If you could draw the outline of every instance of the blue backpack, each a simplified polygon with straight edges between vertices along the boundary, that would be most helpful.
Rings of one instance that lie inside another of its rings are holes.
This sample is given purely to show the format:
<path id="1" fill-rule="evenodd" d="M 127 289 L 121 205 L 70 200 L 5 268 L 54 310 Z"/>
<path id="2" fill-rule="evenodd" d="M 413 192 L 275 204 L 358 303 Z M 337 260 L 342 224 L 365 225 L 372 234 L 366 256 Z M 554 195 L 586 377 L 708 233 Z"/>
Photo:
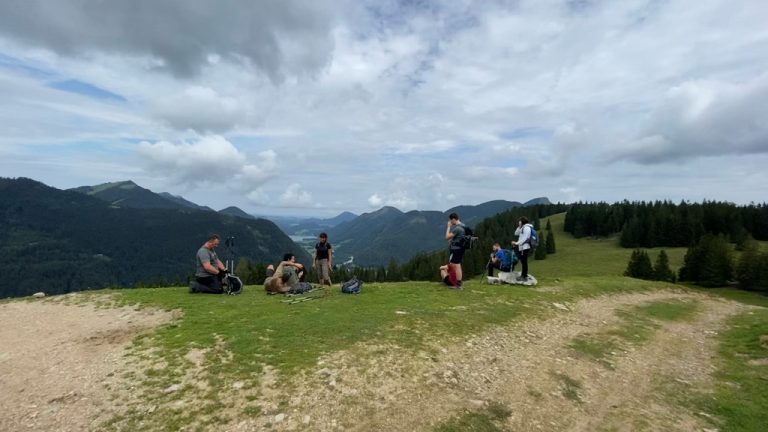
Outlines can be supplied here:
<path id="1" fill-rule="evenodd" d="M 532 224 L 527 224 L 530 228 L 530 236 L 528 240 L 526 241 L 529 243 L 531 250 L 536 249 L 539 244 L 539 237 L 537 233 Z"/>
<path id="2" fill-rule="evenodd" d="M 511 271 L 512 266 L 513 262 L 513 255 L 511 251 L 507 249 L 501 249 L 502 255 L 499 269 L 503 272 L 507 272 Z"/>

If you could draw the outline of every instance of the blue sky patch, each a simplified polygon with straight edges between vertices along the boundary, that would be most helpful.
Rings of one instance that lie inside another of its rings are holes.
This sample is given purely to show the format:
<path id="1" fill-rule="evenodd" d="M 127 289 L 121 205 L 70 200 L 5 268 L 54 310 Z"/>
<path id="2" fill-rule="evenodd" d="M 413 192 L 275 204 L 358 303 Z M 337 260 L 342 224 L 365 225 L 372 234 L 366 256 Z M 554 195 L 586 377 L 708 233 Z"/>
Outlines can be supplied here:
<path id="1" fill-rule="evenodd" d="M 500 138 L 512 140 L 516 139 L 535 138 L 550 138 L 553 134 L 553 130 L 539 127 L 526 127 L 522 128 L 519 128 L 508 131 L 503 132 L 499 134 Z"/>
<path id="2" fill-rule="evenodd" d="M 127 101 L 124 97 L 88 83 L 73 79 L 54 82 L 48 84 L 49 87 L 59 90 L 77 94 L 93 98 L 99 100 L 109 100 L 123 102 Z"/>
<path id="3" fill-rule="evenodd" d="M 53 79 L 57 76 L 54 72 L 37 67 L 30 64 L 19 59 L 0 53 L 0 67 L 20 74 L 28 76 L 34 79 L 43 80 L 48 80 Z"/>

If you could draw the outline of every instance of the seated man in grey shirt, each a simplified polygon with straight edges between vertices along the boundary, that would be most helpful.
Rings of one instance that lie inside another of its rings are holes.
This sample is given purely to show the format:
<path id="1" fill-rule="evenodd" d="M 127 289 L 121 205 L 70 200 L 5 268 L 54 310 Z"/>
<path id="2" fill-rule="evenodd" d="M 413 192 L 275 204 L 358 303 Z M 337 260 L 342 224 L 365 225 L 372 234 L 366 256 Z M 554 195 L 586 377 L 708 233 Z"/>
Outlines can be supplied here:
<path id="1" fill-rule="evenodd" d="M 196 291 L 206 293 L 214 293 L 219 294 L 223 292 L 222 285 L 222 280 L 226 273 L 226 268 L 218 258 L 214 249 L 220 244 L 220 238 L 217 234 L 212 234 L 198 251 L 196 256 L 197 268 L 195 275 L 198 285 Z"/>

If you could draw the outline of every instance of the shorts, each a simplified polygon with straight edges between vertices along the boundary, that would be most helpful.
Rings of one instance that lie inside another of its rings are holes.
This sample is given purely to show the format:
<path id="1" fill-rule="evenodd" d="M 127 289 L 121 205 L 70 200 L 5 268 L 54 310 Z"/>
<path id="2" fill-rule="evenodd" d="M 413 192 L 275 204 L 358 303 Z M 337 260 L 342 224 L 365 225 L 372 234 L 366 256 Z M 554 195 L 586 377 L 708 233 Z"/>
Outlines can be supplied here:
<path id="1" fill-rule="evenodd" d="M 317 269 L 319 277 L 322 280 L 326 280 L 330 281 L 330 276 L 329 272 L 328 259 L 321 259 L 319 260 L 318 261 L 318 269 Z"/>
<path id="2" fill-rule="evenodd" d="M 464 249 L 460 248 L 454 249 L 453 248 L 449 251 L 451 252 L 449 263 L 456 264 L 461 264 L 464 252 Z"/>

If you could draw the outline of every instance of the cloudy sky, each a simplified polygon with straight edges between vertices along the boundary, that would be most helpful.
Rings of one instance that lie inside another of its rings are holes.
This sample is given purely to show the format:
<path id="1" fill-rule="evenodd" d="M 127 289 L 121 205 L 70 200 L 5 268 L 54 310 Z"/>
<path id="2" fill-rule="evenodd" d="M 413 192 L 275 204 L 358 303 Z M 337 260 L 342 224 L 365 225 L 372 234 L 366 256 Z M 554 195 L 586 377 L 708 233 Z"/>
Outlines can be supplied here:
<path id="1" fill-rule="evenodd" d="M 253 214 L 332 216 L 346 209 L 360 214 L 388 204 L 403 209 L 439 210 L 496 199 L 519 200 L 547 195 L 552 201 L 596 200 L 715 199 L 744 203 L 768 200 L 768 4 L 763 0 L 621 0 L 413 1 L 238 0 L 4 0 L 0 10 L 0 177 L 30 177 L 60 189 L 129 179 L 156 192 L 167 191 L 218 209 L 234 204 Z"/>

